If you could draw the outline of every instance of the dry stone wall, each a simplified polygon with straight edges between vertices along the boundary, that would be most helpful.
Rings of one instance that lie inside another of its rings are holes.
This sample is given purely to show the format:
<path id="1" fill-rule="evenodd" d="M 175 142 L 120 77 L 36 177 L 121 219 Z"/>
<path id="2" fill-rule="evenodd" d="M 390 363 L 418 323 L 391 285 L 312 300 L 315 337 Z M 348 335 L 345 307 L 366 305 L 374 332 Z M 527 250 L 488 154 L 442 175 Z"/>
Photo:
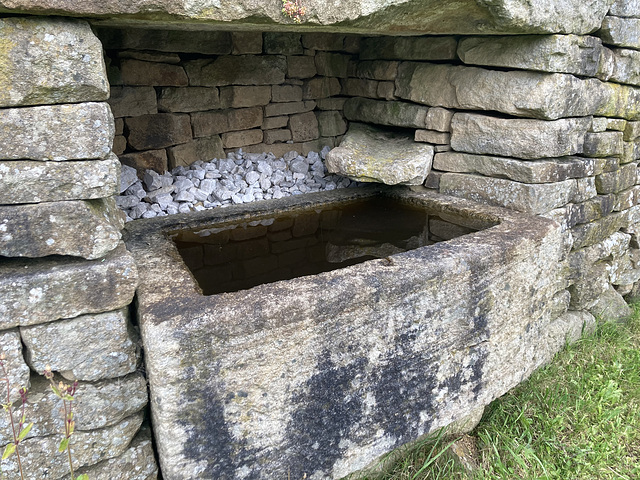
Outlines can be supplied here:
<path id="1" fill-rule="evenodd" d="M 12 400 L 19 401 L 18 387 L 30 388 L 25 418 L 35 424 L 20 446 L 25 479 L 55 479 L 68 476 L 69 466 L 65 455 L 57 452 L 63 431 L 62 401 L 53 395 L 43 373 L 48 365 L 55 374 L 55 381 L 78 382 L 75 411 L 76 432 L 72 438 L 74 468 L 91 473 L 91 478 L 118 478 L 155 479 L 157 472 L 148 431 L 139 433 L 148 399 L 145 379 L 140 370 L 139 335 L 130 320 L 128 306 L 132 301 L 138 279 L 136 265 L 120 238 L 124 220 L 112 197 L 118 190 L 120 164 L 111 149 L 114 132 L 113 118 L 108 104 L 109 90 L 101 44 L 85 21 L 63 19 L 8 17 L 0 19 L 0 228 L 0 351 L 5 354 Z M 0 446 L 12 442 L 8 417 L 0 417 Z M 17 472 L 16 455 L 3 462 L 3 472 L 10 476 Z"/>

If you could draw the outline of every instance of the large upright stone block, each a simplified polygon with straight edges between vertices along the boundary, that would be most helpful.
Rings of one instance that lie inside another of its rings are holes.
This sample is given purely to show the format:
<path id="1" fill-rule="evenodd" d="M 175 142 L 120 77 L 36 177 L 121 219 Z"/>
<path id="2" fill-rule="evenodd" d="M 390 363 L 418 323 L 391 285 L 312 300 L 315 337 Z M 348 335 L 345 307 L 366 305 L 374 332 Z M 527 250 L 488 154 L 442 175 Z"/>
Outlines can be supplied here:
<path id="1" fill-rule="evenodd" d="M 56 161 L 106 158 L 110 153 L 115 130 L 113 117 L 108 103 L 86 103 L 20 108 L 0 109 L 0 159 L 15 160 L 27 159 L 36 160 L 51 160 Z"/>
<path id="2" fill-rule="evenodd" d="M 524 36 L 489 37 L 472 37 L 460 39 L 457 52 L 461 60 L 467 64 L 481 65 L 574 74 L 585 76 L 594 76 L 599 72 L 601 54 L 603 47 L 600 39 L 596 37 L 569 35 L 530 35 Z"/>
<path id="3" fill-rule="evenodd" d="M 8 17 L 0 19 L 0 107 L 84 102 L 89 101 L 105 101 L 109 95 L 109 84 L 107 80 L 101 44 L 85 21 L 47 17 Z"/>
<path id="4" fill-rule="evenodd" d="M 593 79 L 582 80 L 567 74 L 553 74 L 519 71 L 501 71 L 489 70 L 472 67 L 422 63 L 406 62 L 400 64 L 396 81 L 396 96 L 426 105 L 460 109 L 497 111 L 517 116 L 551 119 L 592 115 L 607 98 L 605 92 L 598 88 L 600 81 Z"/>
<path id="5" fill-rule="evenodd" d="M 129 304 L 133 298 L 138 278 L 137 271 L 134 261 L 123 245 L 120 246 L 103 258 L 89 261 L 81 259 L 56 257 L 41 259 L 11 259 L 3 261 L 0 267 L 0 328 L 5 329 L 20 325 L 34 325 L 63 318 L 70 318 L 89 313 L 97 313 L 119 309 Z"/>
<path id="6" fill-rule="evenodd" d="M 467 113 L 456 113 L 453 118 L 452 125 L 451 147 L 455 150 L 461 152 L 495 155 L 525 159 L 531 159 L 561 157 L 582 152 L 585 134 L 591 123 L 590 118 L 573 118 L 548 121 L 528 119 L 507 119 Z"/>

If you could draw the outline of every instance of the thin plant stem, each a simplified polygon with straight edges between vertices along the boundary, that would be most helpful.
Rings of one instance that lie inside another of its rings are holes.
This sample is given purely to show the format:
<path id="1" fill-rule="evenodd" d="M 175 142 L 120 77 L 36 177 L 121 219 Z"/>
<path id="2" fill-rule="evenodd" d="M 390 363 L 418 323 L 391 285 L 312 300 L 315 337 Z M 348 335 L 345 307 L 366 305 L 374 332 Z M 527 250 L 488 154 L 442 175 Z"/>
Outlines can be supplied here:
<path id="1" fill-rule="evenodd" d="M 20 478 L 24 480 L 24 476 L 23 471 L 19 449 L 19 442 L 13 417 L 13 410 L 11 405 L 10 394 L 10 384 L 8 375 L 6 367 L 4 362 L 4 358 L 0 357 L 0 364 L 4 377 L 3 379 L 6 384 L 7 394 L 7 398 L 6 409 L 9 416 L 10 420 L 17 459 L 20 474 Z M 23 401 L 22 410 L 24 413 L 24 403 Z M 24 418 L 24 415 L 21 417 Z"/>

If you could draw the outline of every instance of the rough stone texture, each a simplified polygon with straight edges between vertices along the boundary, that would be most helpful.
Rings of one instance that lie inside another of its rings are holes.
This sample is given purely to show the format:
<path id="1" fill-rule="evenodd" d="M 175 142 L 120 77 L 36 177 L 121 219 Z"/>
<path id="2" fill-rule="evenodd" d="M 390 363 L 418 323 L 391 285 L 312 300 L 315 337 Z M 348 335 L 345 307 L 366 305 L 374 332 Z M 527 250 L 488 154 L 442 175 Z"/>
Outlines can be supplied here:
<path id="1" fill-rule="evenodd" d="M 572 75 L 517 71 L 504 71 L 488 70 L 474 67 L 408 62 L 402 62 L 399 67 L 396 82 L 396 95 L 401 98 L 432 106 L 474 110 L 493 110 L 517 116 L 550 119 L 591 115 L 608 99 L 606 92 L 599 87 L 601 82 L 594 79 L 581 80 Z"/>
<path id="2" fill-rule="evenodd" d="M 129 316 L 127 309 L 97 314 L 90 314 L 40 325 L 24 326 L 19 329 L 26 348 L 26 360 L 30 367 L 42 375 L 47 364 L 51 366 L 52 371 L 58 372 L 68 380 L 92 381 L 123 376 L 136 370 L 137 362 L 135 338 L 129 322 Z"/>
<path id="3" fill-rule="evenodd" d="M 636 184 L 636 175 L 637 165 L 633 163 L 624 165 L 618 170 L 601 174 L 596 176 L 595 181 L 596 187 L 599 194 L 618 193 Z"/>
<path id="4" fill-rule="evenodd" d="M 533 35 L 529 36 L 487 37 L 472 37 L 460 39 L 457 52 L 460 59 L 467 64 L 481 65 L 541 71 L 546 72 L 568 73 L 584 76 L 596 76 L 599 70 L 602 47 L 601 41 L 598 37 L 569 35 L 552 35 L 546 36 Z"/>
<path id="5" fill-rule="evenodd" d="M 115 118 L 126 117 L 131 117 L 149 114 L 154 114 L 158 112 L 158 108 L 155 88 L 146 86 L 138 87 L 128 87 L 119 86 L 111 88 L 111 95 L 108 101 Z"/>
<path id="6" fill-rule="evenodd" d="M 9 397 L 11 402 L 15 402 L 21 398 L 19 392 L 20 388 L 24 387 L 28 388 L 30 380 L 30 371 L 23 358 L 23 347 L 18 330 L 11 329 L 0 332 L 0 352 L 6 356 L 6 358 L 3 363 L 8 375 L 10 392 Z M 7 392 L 6 385 L 3 380 L 3 403 L 7 401 Z M 2 420 L 9 421 L 5 413 Z M 6 378 L 3 372 L 2 379 Z M 4 429 L 5 433 L 8 430 Z"/>
<path id="7" fill-rule="evenodd" d="M 292 102 L 272 104 L 267 105 L 264 109 L 264 115 L 267 117 L 273 117 L 287 115 L 311 111 L 316 107 L 316 102 L 311 100 L 306 100 L 301 102 Z"/>
<path id="8" fill-rule="evenodd" d="M 440 180 L 439 188 L 441 193 L 465 198 L 486 204 L 506 207 L 523 212 L 535 214 L 543 213 L 566 204 L 570 201 L 575 194 L 577 186 L 575 180 L 566 180 L 561 182 L 542 184 L 526 184 L 503 179 L 473 175 L 453 173 L 445 173 Z"/>
<path id="9" fill-rule="evenodd" d="M 627 217 L 621 213 L 614 213 L 595 221 L 577 226 L 571 229 L 573 240 L 573 248 L 576 249 L 595 244 L 602 241 L 616 232 L 627 224 Z"/>
<path id="10" fill-rule="evenodd" d="M 421 106 L 405 102 L 398 102 L 380 101 L 359 97 L 355 97 L 346 101 L 344 107 L 344 115 L 348 120 L 372 123 L 382 125 L 415 128 L 424 128 L 425 124 L 425 120 L 428 108 Z"/>
<path id="11" fill-rule="evenodd" d="M 220 137 L 221 136 L 215 135 L 214 136 L 197 138 L 190 142 L 172 147 L 167 150 L 169 164 L 168 168 L 172 169 L 180 165 L 187 166 L 197 161 L 209 161 L 216 158 L 226 158 Z"/>
<path id="12" fill-rule="evenodd" d="M 263 40 L 263 45 L 264 53 L 269 54 L 303 55 L 303 47 L 301 41 L 301 35 L 298 33 L 274 32 L 265 32 Z"/>
<path id="13" fill-rule="evenodd" d="M 311 78 L 317 74 L 314 57 L 310 56 L 287 56 L 287 77 L 292 78 Z"/>
<path id="14" fill-rule="evenodd" d="M 621 117 L 628 120 L 640 120 L 640 88 L 608 82 L 592 85 L 596 89 L 591 93 L 606 99 L 593 114 L 595 115 L 609 117 Z"/>
<path id="15" fill-rule="evenodd" d="M 195 86 L 255 85 L 283 84 L 286 70 L 286 57 L 279 55 L 260 56 L 250 55 L 238 55 L 236 56 L 221 56 L 213 60 L 194 60 L 186 63 L 185 67 L 189 80 L 190 85 Z M 260 75 L 255 74 L 260 71 Z"/>
<path id="16" fill-rule="evenodd" d="M 231 86 L 220 88 L 220 104 L 221 108 L 239 108 L 266 105 L 271 102 L 271 95 L 272 87 L 268 86 Z"/>
<path id="17" fill-rule="evenodd" d="M 92 259 L 101 258 L 118 246 L 121 236 L 120 231 L 124 225 L 123 213 L 116 207 L 113 197 L 95 200 L 54 202 L 31 204 L 0 206 L 0 255 L 11 257 L 41 257 L 49 255 L 69 255 Z"/>
<path id="18" fill-rule="evenodd" d="M 117 193 L 118 179 L 120 168 L 120 163 L 113 153 L 107 160 L 54 162 L 22 161 L 0 161 L 0 204 L 16 204 L 73 200 L 96 199 L 113 195 Z"/>
<path id="19" fill-rule="evenodd" d="M 321 137 L 336 136 L 343 135 L 347 129 L 347 124 L 340 112 L 332 110 L 316 113 L 318 124 L 319 133 Z"/>
<path id="20" fill-rule="evenodd" d="M 123 85 L 169 86 L 186 86 L 190 83 L 182 66 L 155 62 L 149 62 L 132 59 L 122 59 L 120 68 Z"/>
<path id="21" fill-rule="evenodd" d="M 107 103 L 96 103 L 90 102 L 76 104 L 0 109 L 0 158 L 11 160 L 29 159 L 34 160 L 52 160 L 57 161 L 87 159 L 105 159 L 111 152 L 111 146 L 114 134 L 114 125 L 112 113 Z"/>
<path id="22" fill-rule="evenodd" d="M 142 152 L 133 153 L 122 155 L 119 158 L 123 165 L 127 165 L 135 168 L 141 177 L 148 168 L 159 173 L 163 173 L 167 171 L 168 165 L 167 152 L 163 149 L 158 150 L 150 150 Z"/>
<path id="23" fill-rule="evenodd" d="M 83 314 L 110 311 L 124 307 L 131 302 L 138 281 L 137 270 L 131 255 L 121 245 L 103 258 L 91 261 L 69 258 L 31 259 L 27 260 L 17 259 L 4 260 L 0 266 L 0 328 L 5 329 L 20 325 L 34 325 L 62 318 L 72 318 Z M 76 288 L 68 288 L 72 284 Z"/>
<path id="24" fill-rule="evenodd" d="M 590 313 L 597 317 L 612 320 L 620 320 L 627 319 L 632 313 L 631 309 L 624 299 L 613 287 L 609 286 L 609 288 L 600 296 L 595 304 L 589 309 Z"/>
<path id="25" fill-rule="evenodd" d="M 109 95 L 109 85 L 106 78 L 106 72 L 101 45 L 86 22 L 68 19 L 7 17 L 0 20 L 0 36 L 3 40 L 0 55 L 0 107 L 84 102 L 106 100 Z"/>
<path id="26" fill-rule="evenodd" d="M 456 152 L 443 152 L 435 154 L 433 168 L 444 171 L 458 173 L 478 173 L 490 177 L 505 178 L 524 183 L 549 183 L 562 181 L 572 178 L 579 178 L 594 175 L 595 160 L 577 157 L 567 157 L 563 159 L 525 161 L 509 158 L 481 155 L 475 155 Z"/>
<path id="27" fill-rule="evenodd" d="M 363 124 L 351 123 L 348 130 L 339 146 L 328 153 L 326 157 L 326 165 L 329 172 L 341 174 L 358 181 L 385 183 L 391 185 L 399 184 L 416 185 L 422 184 L 430 171 L 434 152 L 432 146 L 415 143 L 411 136 L 385 131 Z"/>
<path id="28" fill-rule="evenodd" d="M 376 99 L 379 98 L 378 89 L 381 82 L 373 80 L 353 78 L 342 79 L 342 89 L 341 94 L 347 96 L 372 98 Z"/>
<path id="29" fill-rule="evenodd" d="M 157 149 L 187 142 L 192 139 L 192 131 L 189 115 L 183 114 L 160 113 L 152 115 L 144 115 L 125 119 L 125 123 L 129 131 L 128 140 L 129 145 L 137 150 L 142 150 Z"/>
<path id="30" fill-rule="evenodd" d="M 190 112 L 214 109 L 220 108 L 219 92 L 217 88 L 201 87 L 191 87 L 183 88 L 167 87 L 162 89 L 158 97 L 158 111 L 163 112 L 182 112 L 186 113 Z M 147 113 L 156 113 L 154 112 L 144 112 Z"/>
<path id="31" fill-rule="evenodd" d="M 504 119 L 482 115 L 463 113 L 456 113 L 453 118 L 452 125 L 451 145 L 454 150 L 462 152 L 481 154 L 488 154 L 526 159 L 546 158 L 567 156 L 582 152 L 585 133 L 590 123 L 590 118 L 575 118 L 547 121 L 528 119 Z"/>
<path id="32" fill-rule="evenodd" d="M 288 470 L 293 478 L 340 478 L 364 467 L 383 454 L 476 410 L 512 387 L 545 362 L 564 344 L 565 332 L 553 327 L 547 307 L 557 293 L 557 273 L 563 252 L 559 225 L 545 219 L 518 215 L 456 199 L 423 194 L 419 196 L 447 208 L 468 208 L 492 221 L 503 220 L 494 228 L 447 242 L 329 272 L 261 286 L 248 291 L 209 297 L 200 296 L 191 276 L 162 233 L 141 229 L 132 230 L 131 247 L 143 273 L 144 283 L 139 290 L 141 331 L 147 356 L 154 426 L 164 479 L 181 479 L 186 471 L 201 479 L 233 477 L 241 473 L 266 480 Z M 178 285 L 186 297 L 172 295 Z M 164 228 L 179 228 L 179 220 Z M 325 290 L 321 299 L 317 296 L 318 288 Z"/>
<path id="33" fill-rule="evenodd" d="M 70 443 L 75 468 L 91 465 L 110 458 L 119 456 L 126 451 L 127 447 L 139 429 L 144 415 L 139 413 L 129 417 L 115 425 L 98 430 L 88 431 L 76 430 Z M 52 455 L 52 452 L 56 452 L 63 437 L 62 433 L 43 437 L 36 437 L 25 440 L 21 445 L 21 455 L 23 470 L 29 473 L 31 479 L 56 479 L 69 475 L 69 464 L 66 455 Z M 11 472 L 17 475 L 18 469 L 15 454 L 8 459 L 4 461 L 3 472 Z"/>
<path id="34" fill-rule="evenodd" d="M 607 132 L 588 133 L 585 135 L 583 149 L 583 155 L 591 157 L 602 157 L 621 156 L 623 153 L 623 133 L 618 131 L 605 131 Z"/>
<path id="35" fill-rule="evenodd" d="M 450 134 L 445 132 L 441 132 L 430 130 L 416 130 L 414 136 L 414 140 L 417 142 L 423 142 L 430 143 L 438 145 L 449 145 L 450 141 Z"/>
<path id="36" fill-rule="evenodd" d="M 297 102 L 302 100 L 302 87 L 298 85 L 290 85 L 286 84 L 284 85 L 274 85 L 271 90 L 272 91 L 271 98 L 271 102 Z"/>
<path id="37" fill-rule="evenodd" d="M 221 136 L 222 143 L 224 148 L 235 148 L 258 144 L 263 141 L 263 131 L 260 129 L 255 129 L 253 130 L 238 131 L 223 133 Z"/>
<path id="38" fill-rule="evenodd" d="M 151 437 L 151 432 L 143 426 L 124 453 L 117 457 L 105 460 L 95 465 L 77 470 L 78 475 L 85 474 L 92 480 L 112 480 L 116 478 L 125 478 L 128 480 L 156 480 L 158 476 L 158 470 L 154 460 L 153 462 L 154 454 Z"/>
<path id="39" fill-rule="evenodd" d="M 303 99 L 306 100 L 325 98 L 340 94 L 341 90 L 341 86 L 339 81 L 337 78 L 329 77 L 317 77 L 305 82 L 303 86 Z"/>
<path id="40" fill-rule="evenodd" d="M 609 13 L 612 15 L 622 17 L 640 17 L 640 2 L 637 0 L 614 0 L 610 8 Z"/>
<path id="41" fill-rule="evenodd" d="M 125 377 L 95 382 L 79 382 L 74 405 L 74 420 L 78 430 L 94 430 L 117 424 L 125 418 L 143 409 L 148 404 L 146 382 L 141 373 L 134 373 Z M 26 417 L 34 424 L 26 438 L 57 434 L 64 430 L 64 418 L 60 413 L 63 407 L 62 402 L 51 390 L 50 382 L 40 375 L 33 375 L 27 396 L 29 400 L 25 409 Z M 0 417 L 0 444 L 4 445 L 12 440 L 10 423 L 7 414 Z M 66 379 L 56 375 L 53 381 L 69 383 Z"/>
<path id="42" fill-rule="evenodd" d="M 348 68 L 351 56 L 346 54 L 325 52 L 318 52 L 315 56 L 315 62 L 318 75 L 322 76 L 346 78 L 348 75 Z"/>
<path id="43" fill-rule="evenodd" d="M 263 50 L 263 37 L 262 32 L 251 32 L 235 31 L 231 32 L 232 40 L 232 54 L 236 55 L 247 54 L 261 54 Z"/>
<path id="44" fill-rule="evenodd" d="M 635 85 L 640 85 L 640 52 L 629 49 L 613 49 L 613 69 L 609 81 Z"/>
<path id="45" fill-rule="evenodd" d="M 434 108 L 429 108 L 425 120 L 425 125 L 427 129 L 443 132 L 451 132 L 451 123 L 454 113 L 452 111 L 439 107 L 432 107 Z"/>
<path id="46" fill-rule="evenodd" d="M 416 1 L 397 0 L 392 2 L 356 0 L 337 8 L 323 0 L 307 0 L 304 5 L 306 9 L 304 25 L 320 25 L 325 30 L 347 33 L 371 33 L 456 34 L 568 33 L 585 34 L 598 29 L 609 7 L 610 0 L 595 0 L 588 2 L 581 0 L 497 0 L 489 1 L 463 0 L 452 5 L 442 3 L 436 0 Z M 242 22 L 245 28 L 282 30 L 299 28 L 292 20 L 282 15 L 280 3 L 243 1 L 228 4 L 204 0 L 198 1 L 176 0 L 137 0 L 133 2 L 61 0 L 52 6 L 47 0 L 1 0 L 0 11 L 77 16 L 107 17 L 112 21 L 130 19 L 139 23 L 168 22 L 193 23 L 197 26 L 220 22 Z M 98 34 L 112 48 L 152 49 L 158 43 L 158 50 L 170 47 L 166 51 L 191 51 L 215 54 L 226 53 L 230 51 L 215 51 L 223 32 L 200 32 L 197 36 L 190 32 L 175 30 L 164 31 L 154 30 L 144 40 L 145 30 L 134 36 L 127 46 L 115 30 L 108 42 L 103 33 Z M 205 51 L 209 40 L 214 44 L 213 51 Z M 230 50 L 230 40 L 223 43 Z"/>
<path id="47" fill-rule="evenodd" d="M 289 122 L 289 129 L 291 130 L 292 140 L 295 142 L 302 142 L 316 139 L 320 136 L 318 128 L 318 121 L 315 114 L 311 111 L 306 113 L 291 115 Z"/>
<path id="48" fill-rule="evenodd" d="M 612 16 L 606 16 L 603 20 L 601 29 L 598 33 L 604 43 L 623 47 L 640 48 L 640 19 L 628 18 L 623 18 Z"/>
<path id="49" fill-rule="evenodd" d="M 457 40 L 453 37 L 434 37 L 426 38 L 404 37 L 375 37 L 363 39 L 360 55 L 360 60 L 375 60 L 379 59 L 400 60 L 448 60 L 456 58 L 456 54 Z"/>
<path id="50" fill-rule="evenodd" d="M 362 61 L 358 62 L 356 70 L 356 76 L 362 78 L 366 78 L 385 81 L 394 81 L 397 76 L 397 68 L 400 62 L 394 61 L 383 61 L 376 60 L 372 61 Z"/>
<path id="51" fill-rule="evenodd" d="M 221 31 L 189 31 L 161 28 L 146 28 L 142 29 L 128 28 L 97 28 L 98 36 L 106 49 L 121 50 L 146 50 L 166 52 L 195 53 L 211 55 L 221 55 L 231 53 L 231 33 Z"/>
<path id="52" fill-rule="evenodd" d="M 261 126 L 263 119 L 263 111 L 261 107 L 248 108 L 201 112 L 193 113 L 191 116 L 194 137 L 207 137 L 213 135 L 232 131 L 249 129 Z"/>

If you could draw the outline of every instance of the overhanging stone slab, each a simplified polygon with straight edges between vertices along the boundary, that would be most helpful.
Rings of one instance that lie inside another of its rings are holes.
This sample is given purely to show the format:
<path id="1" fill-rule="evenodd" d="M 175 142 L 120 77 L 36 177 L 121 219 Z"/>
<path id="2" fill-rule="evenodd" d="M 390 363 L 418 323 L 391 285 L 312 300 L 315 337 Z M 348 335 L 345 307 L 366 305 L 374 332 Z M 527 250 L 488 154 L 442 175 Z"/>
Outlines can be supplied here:
<path id="1" fill-rule="evenodd" d="M 358 181 L 384 183 L 390 185 L 402 184 L 413 185 L 419 185 L 423 183 L 431 168 L 434 151 L 432 146 L 414 142 L 411 136 L 382 130 L 365 124 L 351 123 L 339 147 L 333 149 L 326 155 L 326 165 L 329 172 L 347 176 Z"/>
<path id="2" fill-rule="evenodd" d="M 97 199 L 110 196 L 118 193 L 118 179 L 120 172 L 120 163 L 115 155 L 111 154 L 106 160 L 50 162 L 19 160 L 21 161 L 0 161 L 0 181 L 2 185 L 0 192 L 0 204 L 4 205 L 72 200 Z"/>
<path id="3" fill-rule="evenodd" d="M 421 129 L 425 128 L 425 119 L 428 111 L 427 107 L 421 106 L 406 102 L 388 101 L 379 101 L 361 97 L 353 97 L 346 101 L 344 105 L 344 114 L 347 119 L 353 121 L 364 122 L 382 125 Z"/>
<path id="4" fill-rule="evenodd" d="M 522 380 L 564 343 L 565 330 L 550 328 L 552 321 L 547 306 L 557 296 L 557 274 L 563 252 L 560 227 L 554 222 L 434 194 L 410 194 L 414 200 L 439 205 L 449 213 L 472 210 L 487 221 L 500 219 L 500 224 L 485 231 L 389 257 L 326 273 L 270 284 L 235 293 L 203 297 L 163 230 L 204 226 L 214 217 L 249 213 L 233 207 L 217 212 L 129 224 L 129 241 L 144 279 L 139 291 L 139 315 L 151 388 L 151 408 L 164 479 L 181 479 L 185 471 L 196 472 L 201 479 L 232 477 L 240 471 L 261 479 L 271 479 L 288 470 L 293 477 L 340 478 L 367 465 L 386 452 L 477 409 Z M 251 205 L 252 214 L 278 211 L 284 204 Z M 291 199 L 314 206 L 327 199 L 321 194 L 312 199 Z M 332 195 L 359 195 L 352 188 Z M 499 332 L 500 341 L 493 341 L 488 332 Z"/>
<path id="5" fill-rule="evenodd" d="M 452 120 L 451 146 L 455 151 L 478 154 L 486 154 L 525 159 L 532 159 L 561 157 L 581 153 L 583 149 L 584 137 L 591 122 L 590 118 L 573 118 L 550 121 L 527 119 L 507 119 L 468 113 L 456 113 Z"/>
<path id="6" fill-rule="evenodd" d="M 78 20 L 43 17 L 22 18 L 18 17 L 0 18 L 0 36 L 3 40 L 0 50 L 0 107 L 13 106 L 39 105 L 93 101 L 105 101 L 109 95 L 109 90 L 101 43 L 95 36 L 87 22 Z"/>
<path id="7" fill-rule="evenodd" d="M 580 79 L 572 75 L 555 73 L 555 74 L 521 71 L 507 71 L 489 70 L 475 67 L 409 62 L 404 62 L 399 65 L 395 93 L 398 97 L 431 106 L 461 109 L 496 111 L 512 115 L 552 120 L 565 117 L 575 117 L 591 115 L 608 99 L 607 93 L 600 88 L 601 82 L 594 79 Z"/>
<path id="8" fill-rule="evenodd" d="M 69 258 L 29 259 L 6 259 L 0 266 L 0 328 L 5 329 L 20 325 L 34 325 L 63 318 L 70 318 L 89 313 L 97 313 L 119 309 L 129 304 L 133 297 L 138 279 L 137 270 L 132 257 L 126 250 L 122 244 L 104 258 L 95 260 L 86 260 Z"/>
<path id="9" fill-rule="evenodd" d="M 27 159 L 36 160 L 51 160 L 56 161 L 90 159 L 104 159 L 110 154 L 115 130 L 113 117 L 108 103 L 88 103 L 0 109 L 0 159 L 15 160 Z"/>
<path id="10" fill-rule="evenodd" d="M 441 193 L 461 197 L 491 205 L 501 206 L 527 213 L 536 214 L 544 213 L 568 203 L 575 196 L 577 188 L 575 180 L 566 180 L 561 182 L 541 184 L 526 184 L 498 178 L 485 177 L 477 175 L 453 173 L 446 173 L 441 177 L 439 189 Z"/>
<path id="11" fill-rule="evenodd" d="M 0 206 L 0 255 L 11 257 L 43 257 L 49 255 L 69 255 L 92 259 L 101 258 L 118 246 L 121 236 L 120 231 L 124 225 L 123 214 L 117 207 L 112 197 L 96 200 L 72 201 Z"/>

